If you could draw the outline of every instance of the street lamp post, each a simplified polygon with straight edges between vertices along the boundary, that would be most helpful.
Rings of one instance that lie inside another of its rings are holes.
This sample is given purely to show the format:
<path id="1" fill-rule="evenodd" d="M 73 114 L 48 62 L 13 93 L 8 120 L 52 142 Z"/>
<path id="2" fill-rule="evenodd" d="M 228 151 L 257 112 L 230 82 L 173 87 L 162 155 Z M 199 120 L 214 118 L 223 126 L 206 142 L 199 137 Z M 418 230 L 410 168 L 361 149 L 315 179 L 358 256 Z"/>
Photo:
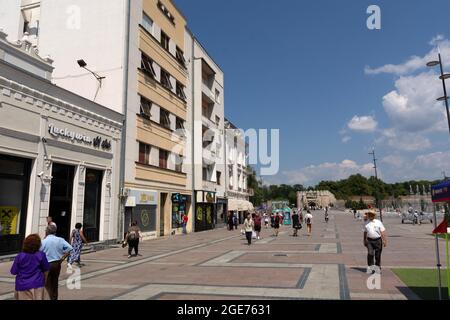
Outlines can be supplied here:
<path id="1" fill-rule="evenodd" d="M 450 74 L 445 74 L 444 71 L 441 55 L 440 51 L 438 55 L 439 59 L 438 61 L 432 61 L 427 63 L 428 68 L 429 67 L 434 67 L 438 65 L 440 66 L 440 70 L 441 74 L 439 78 L 440 79 L 442 80 L 444 95 L 444 96 L 437 99 L 439 101 L 444 101 L 445 103 L 447 113 L 447 117 L 449 128 L 449 134 L 450 132 L 450 113 L 448 100 L 449 98 L 447 94 L 447 92 L 445 80 L 450 78 Z"/>
<path id="2" fill-rule="evenodd" d="M 438 65 L 440 66 L 440 72 L 441 74 L 439 78 L 442 80 L 444 95 L 443 97 L 436 99 L 439 101 L 444 101 L 445 103 L 449 128 L 449 134 L 450 132 L 450 115 L 447 91 L 446 86 L 445 80 L 450 78 L 450 74 L 445 74 L 444 71 L 441 54 L 442 53 L 438 52 L 438 56 L 439 60 L 437 61 L 431 61 L 427 63 L 427 67 L 434 67 Z M 439 300 L 442 300 L 441 293 L 441 274 L 440 270 L 441 266 L 440 260 L 439 241 L 438 235 L 436 233 L 435 237 L 435 241 L 437 261 L 439 290 Z M 435 212 L 434 221 L 435 227 L 437 226 L 436 219 L 436 206 L 433 212 Z M 447 180 L 446 176 L 444 171 L 444 180 Z"/>
<path id="3" fill-rule="evenodd" d="M 381 205 L 379 201 L 378 186 L 376 185 L 375 195 L 376 197 L 375 202 L 376 200 L 376 205 L 379 209 L 380 211 L 380 221 L 383 222 L 382 211 Z M 377 165 L 376 161 L 377 161 L 375 154 L 375 149 L 373 149 L 373 151 L 368 154 L 373 156 L 373 160 L 374 166 L 376 183 L 378 183 Z"/>

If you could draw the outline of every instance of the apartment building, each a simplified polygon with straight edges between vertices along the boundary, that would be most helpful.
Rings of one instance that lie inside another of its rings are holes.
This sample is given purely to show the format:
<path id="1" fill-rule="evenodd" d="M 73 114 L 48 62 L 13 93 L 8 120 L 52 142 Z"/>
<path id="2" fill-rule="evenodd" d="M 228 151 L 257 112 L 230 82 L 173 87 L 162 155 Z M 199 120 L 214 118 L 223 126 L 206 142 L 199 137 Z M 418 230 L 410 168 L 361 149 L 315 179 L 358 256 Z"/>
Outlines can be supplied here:
<path id="1" fill-rule="evenodd" d="M 255 210 L 252 204 L 249 200 L 250 194 L 247 186 L 248 180 L 247 162 L 248 156 L 248 148 L 242 131 L 237 128 L 234 124 L 227 119 L 225 119 L 225 134 L 226 156 L 226 161 L 227 189 L 226 193 L 228 200 L 228 214 L 232 214 L 237 216 L 241 224 L 244 221 L 246 214 L 250 213 Z"/>
<path id="2" fill-rule="evenodd" d="M 185 160 L 190 157 L 187 139 L 190 128 L 186 122 L 188 109 L 186 88 L 188 81 L 188 67 L 183 50 L 186 46 L 185 39 L 186 20 L 170 0 L 59 0 L 12 0 L 0 7 L 0 25 L 9 35 L 9 41 L 21 40 L 25 35 L 42 56 L 51 56 L 54 61 L 53 83 L 122 114 L 126 120 L 122 135 L 123 151 L 120 185 L 124 187 L 113 199 L 119 199 L 121 211 L 117 218 L 117 239 L 122 238 L 124 230 L 131 220 L 136 220 L 147 238 L 151 238 L 179 233 L 181 217 L 187 213 L 192 223 L 192 188 L 187 182 L 192 172 Z M 188 231 L 193 230 L 190 224 Z"/>
<path id="3" fill-rule="evenodd" d="M 188 122 L 191 126 L 192 142 L 192 156 L 191 161 L 194 173 L 188 178 L 188 184 L 192 185 L 195 205 L 195 230 L 200 231 L 212 229 L 223 224 L 227 209 L 227 200 L 225 196 L 225 174 L 224 113 L 224 73 L 211 57 L 206 50 L 190 31 L 186 30 L 186 39 L 185 52 L 189 62 L 189 79 L 187 88 L 188 102 Z"/>

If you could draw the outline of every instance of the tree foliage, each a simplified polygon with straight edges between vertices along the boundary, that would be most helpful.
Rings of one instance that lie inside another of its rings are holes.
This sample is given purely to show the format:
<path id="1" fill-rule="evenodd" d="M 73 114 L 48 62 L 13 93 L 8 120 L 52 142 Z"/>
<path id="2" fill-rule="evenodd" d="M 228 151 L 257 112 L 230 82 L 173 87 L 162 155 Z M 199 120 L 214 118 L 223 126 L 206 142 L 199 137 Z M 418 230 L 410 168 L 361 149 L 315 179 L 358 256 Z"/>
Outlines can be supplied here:
<path id="1" fill-rule="evenodd" d="M 411 191 L 411 186 L 414 194 L 417 192 L 417 186 L 419 186 L 419 193 L 422 195 L 424 191 L 422 187 L 425 187 L 425 192 L 429 192 L 429 186 L 441 182 L 439 181 L 427 181 L 429 180 L 409 181 L 389 184 L 373 177 L 367 178 L 359 174 L 353 175 L 345 179 L 338 181 L 322 181 L 314 187 L 305 188 L 302 184 L 290 185 L 285 184 L 264 186 L 262 181 L 257 178 L 256 172 L 252 169 L 249 178 L 249 187 L 254 190 L 255 195 L 250 199 L 256 207 L 267 201 L 274 201 L 287 200 L 292 204 L 296 205 L 297 191 L 314 190 L 327 190 L 334 194 L 338 200 L 345 200 L 349 207 L 354 207 L 364 209 L 365 206 L 362 200 L 352 202 L 353 197 L 371 196 L 379 200 L 383 200 L 389 197 L 396 198 L 409 195 Z"/>

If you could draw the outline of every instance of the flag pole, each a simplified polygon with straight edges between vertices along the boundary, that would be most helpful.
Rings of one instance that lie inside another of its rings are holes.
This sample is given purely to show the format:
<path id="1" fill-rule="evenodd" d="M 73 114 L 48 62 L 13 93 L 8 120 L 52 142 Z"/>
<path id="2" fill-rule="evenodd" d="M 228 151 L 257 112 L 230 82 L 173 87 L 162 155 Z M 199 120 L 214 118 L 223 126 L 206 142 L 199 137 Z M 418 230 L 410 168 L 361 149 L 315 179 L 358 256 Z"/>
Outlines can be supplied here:
<path id="1" fill-rule="evenodd" d="M 449 256 L 449 242 L 448 231 L 445 235 L 446 239 L 446 257 L 447 275 L 447 281 L 448 295 L 449 300 L 450 298 L 450 273 Z"/>
<path id="2" fill-rule="evenodd" d="M 439 300 L 442 300 L 442 288 L 441 269 L 440 255 L 439 248 L 439 235 L 435 233 L 436 254 L 437 260 L 438 275 L 439 295 Z M 434 209 L 434 222 L 435 230 L 437 227 L 437 221 L 436 206 L 435 204 L 433 205 Z"/>

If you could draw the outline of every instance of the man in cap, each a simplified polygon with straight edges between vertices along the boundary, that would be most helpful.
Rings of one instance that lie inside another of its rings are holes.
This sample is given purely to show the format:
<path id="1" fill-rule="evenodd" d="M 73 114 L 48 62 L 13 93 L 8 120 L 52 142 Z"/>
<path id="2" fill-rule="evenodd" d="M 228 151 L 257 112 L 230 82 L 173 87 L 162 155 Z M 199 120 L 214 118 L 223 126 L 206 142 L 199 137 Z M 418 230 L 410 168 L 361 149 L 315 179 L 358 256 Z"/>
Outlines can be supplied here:
<path id="1" fill-rule="evenodd" d="M 368 250 L 368 254 L 367 258 L 368 264 L 367 273 L 371 274 L 374 272 L 381 273 L 381 255 L 383 247 L 387 246 L 386 230 L 383 224 L 380 220 L 376 219 L 376 213 L 372 212 L 368 212 L 367 215 L 368 219 L 365 223 L 364 228 L 364 244 Z"/>

